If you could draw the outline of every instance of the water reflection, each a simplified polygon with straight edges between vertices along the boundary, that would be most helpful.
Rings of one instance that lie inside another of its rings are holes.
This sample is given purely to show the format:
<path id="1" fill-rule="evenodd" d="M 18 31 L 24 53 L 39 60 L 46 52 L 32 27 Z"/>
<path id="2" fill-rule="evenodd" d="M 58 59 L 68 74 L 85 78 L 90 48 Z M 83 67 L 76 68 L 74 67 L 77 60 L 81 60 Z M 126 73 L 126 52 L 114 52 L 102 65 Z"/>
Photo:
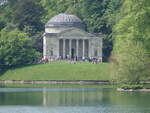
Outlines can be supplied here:
<path id="1" fill-rule="evenodd" d="M 15 106 L 19 107 L 20 106 L 41 107 L 42 109 L 46 108 L 50 109 L 60 108 L 75 109 L 75 108 L 86 109 L 86 112 L 89 113 L 90 110 L 95 110 L 91 113 L 101 113 L 101 112 L 100 111 L 104 110 L 102 113 L 108 113 L 112 113 L 112 111 L 120 113 L 122 113 L 122 110 L 128 111 L 123 113 L 127 113 L 133 112 L 138 113 L 148 113 L 150 110 L 150 100 L 149 102 L 150 97 L 150 93 L 146 92 L 118 92 L 114 89 L 92 88 L 0 88 L 0 112 L 2 109 L 2 107 L 11 106 L 15 107 Z M 75 112 L 73 113 L 77 113 L 79 112 Z M 106 111 L 108 112 L 103 112 Z"/>
<path id="2" fill-rule="evenodd" d="M 108 96 L 106 99 L 103 93 L 102 88 L 101 90 L 95 89 L 88 89 L 82 88 L 78 89 L 74 88 L 73 89 L 69 88 L 70 89 L 65 89 L 61 90 L 63 89 L 57 91 L 51 90 L 49 90 L 45 88 L 43 90 L 43 105 L 46 106 L 95 106 L 103 104 L 108 104 L 106 105 L 110 104 L 108 97 L 109 98 Z"/>

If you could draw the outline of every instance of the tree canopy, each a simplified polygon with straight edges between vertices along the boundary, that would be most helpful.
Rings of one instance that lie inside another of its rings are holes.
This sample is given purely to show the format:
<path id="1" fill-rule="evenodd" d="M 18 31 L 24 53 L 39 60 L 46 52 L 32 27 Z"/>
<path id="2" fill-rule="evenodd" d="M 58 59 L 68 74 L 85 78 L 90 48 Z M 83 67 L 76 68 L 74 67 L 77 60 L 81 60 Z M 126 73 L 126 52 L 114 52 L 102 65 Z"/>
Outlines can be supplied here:
<path id="1" fill-rule="evenodd" d="M 129 81 L 127 82 L 132 81 L 131 83 L 139 81 L 141 77 L 148 75 L 150 76 L 149 68 L 150 66 L 150 48 L 149 50 L 150 44 L 150 18 L 149 20 L 150 14 L 150 1 L 144 0 L 127 0 L 123 2 L 123 7 L 122 5 L 121 11 L 119 15 L 121 17 L 117 24 L 115 26 L 113 30 L 113 36 L 115 39 L 112 57 L 112 64 L 113 76 L 116 78 L 124 78 L 122 82 Z"/>
<path id="2" fill-rule="evenodd" d="M 15 7 L 16 7 L 14 13 L 13 11 L 13 16 L 12 18 L 14 23 L 17 24 L 19 29 L 21 30 L 25 29 L 26 26 L 28 26 L 33 30 L 36 32 L 36 31 L 40 31 L 43 30 L 43 23 L 41 21 L 42 15 L 44 14 L 44 10 L 42 6 L 38 3 L 39 1 L 40 0 L 36 0 L 36 3 L 35 0 L 22 0 L 22 1 L 17 3 Z"/>
<path id="3" fill-rule="evenodd" d="M 0 68 L 1 70 L 4 69 L 12 68 L 29 64 L 33 63 L 38 58 L 40 54 L 34 49 L 33 49 L 32 45 L 32 41 L 31 40 L 26 33 L 24 33 L 16 29 L 11 30 L 8 28 L 4 28 L 0 33 Z"/>

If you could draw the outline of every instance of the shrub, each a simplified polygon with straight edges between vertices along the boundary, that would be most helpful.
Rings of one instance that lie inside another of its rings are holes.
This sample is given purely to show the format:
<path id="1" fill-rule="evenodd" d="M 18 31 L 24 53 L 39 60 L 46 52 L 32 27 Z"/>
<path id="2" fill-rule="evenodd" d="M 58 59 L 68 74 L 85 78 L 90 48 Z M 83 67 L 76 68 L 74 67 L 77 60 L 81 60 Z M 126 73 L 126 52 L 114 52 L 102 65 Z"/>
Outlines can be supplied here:
<path id="1" fill-rule="evenodd" d="M 22 32 L 17 30 L 17 29 L 9 31 L 8 29 L 5 29 L 0 32 L 0 67 L 1 71 L 5 69 L 11 68 L 14 67 L 21 66 L 33 63 L 40 55 L 32 46 L 32 42 L 30 38 L 26 34 Z"/>

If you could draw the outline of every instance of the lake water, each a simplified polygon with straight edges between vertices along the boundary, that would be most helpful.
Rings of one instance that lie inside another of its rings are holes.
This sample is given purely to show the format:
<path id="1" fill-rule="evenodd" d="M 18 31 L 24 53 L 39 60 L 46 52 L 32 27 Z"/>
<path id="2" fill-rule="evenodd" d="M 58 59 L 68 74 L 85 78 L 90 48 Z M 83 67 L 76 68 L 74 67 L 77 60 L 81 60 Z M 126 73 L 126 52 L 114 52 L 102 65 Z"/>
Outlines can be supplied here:
<path id="1" fill-rule="evenodd" d="M 0 88 L 0 113 L 150 113 L 150 93 L 148 92 L 118 92 L 114 89 L 104 88 Z"/>

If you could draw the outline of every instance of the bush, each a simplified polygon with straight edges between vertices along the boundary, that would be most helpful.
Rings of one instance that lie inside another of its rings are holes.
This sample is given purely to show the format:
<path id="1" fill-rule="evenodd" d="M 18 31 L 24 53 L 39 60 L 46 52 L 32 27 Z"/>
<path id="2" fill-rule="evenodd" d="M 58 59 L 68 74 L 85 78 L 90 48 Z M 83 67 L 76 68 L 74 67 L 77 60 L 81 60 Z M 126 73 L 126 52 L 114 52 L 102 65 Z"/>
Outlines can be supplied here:
<path id="1" fill-rule="evenodd" d="M 141 89 L 145 87 L 142 85 L 123 85 L 121 86 L 119 87 L 126 90 L 127 89 Z"/>
<path id="2" fill-rule="evenodd" d="M 117 44 L 119 44 L 115 46 L 113 54 L 111 61 L 111 68 L 112 76 L 112 80 L 118 83 L 131 84 L 138 84 L 140 80 L 145 78 L 149 76 L 150 74 L 150 68 L 149 70 L 150 64 L 150 59 L 147 52 L 144 48 L 143 44 L 130 39 L 123 39 L 125 40 L 117 41 Z"/>
<path id="3" fill-rule="evenodd" d="M 32 64 L 40 55 L 32 46 L 32 42 L 30 38 L 26 34 L 22 32 L 17 30 L 18 29 L 13 30 L 9 30 L 5 28 L 0 33 L 0 67 L 1 71 L 2 71 L 9 68 L 21 66 L 29 64 Z"/>

